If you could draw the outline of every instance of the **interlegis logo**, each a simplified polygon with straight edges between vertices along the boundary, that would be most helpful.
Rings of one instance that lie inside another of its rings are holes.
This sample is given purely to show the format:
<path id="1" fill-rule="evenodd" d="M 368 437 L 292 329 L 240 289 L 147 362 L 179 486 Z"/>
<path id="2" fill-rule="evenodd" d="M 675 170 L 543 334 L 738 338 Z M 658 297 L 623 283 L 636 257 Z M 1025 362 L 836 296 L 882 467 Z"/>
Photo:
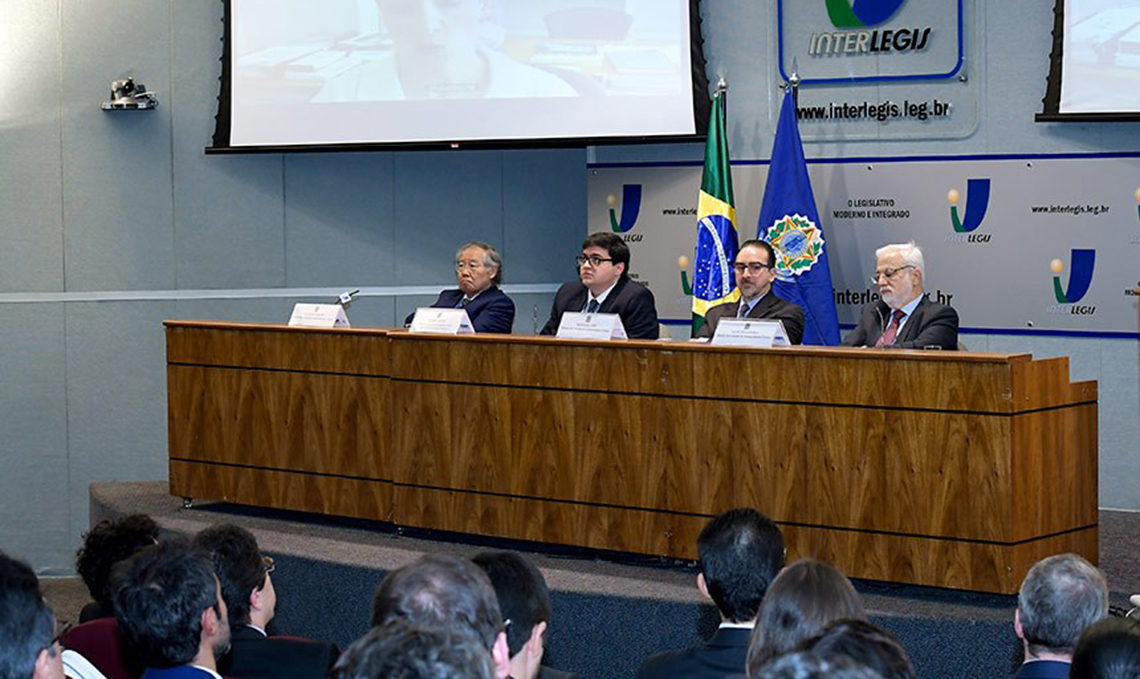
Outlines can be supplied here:
<path id="1" fill-rule="evenodd" d="M 853 28 L 875 26 L 887 21 L 901 8 L 906 0 L 826 0 L 827 11 L 832 24 L 837 28 Z"/>
<path id="2" fill-rule="evenodd" d="M 615 211 L 617 201 L 614 195 L 607 196 L 607 203 L 609 207 L 609 217 L 612 232 L 625 234 L 632 229 L 638 218 L 640 209 L 642 193 L 642 184 L 624 184 L 623 188 L 620 220 Z"/>
<path id="3" fill-rule="evenodd" d="M 958 189 L 950 189 L 947 194 L 947 199 L 950 204 L 950 213 L 951 221 L 955 234 L 947 237 L 947 241 L 955 242 L 986 243 L 990 241 L 991 235 L 974 233 L 981 225 L 987 213 L 992 181 L 988 178 L 971 178 L 967 180 L 966 205 L 964 213 L 960 214 L 958 206 L 960 197 Z"/>
<path id="4" fill-rule="evenodd" d="M 1048 308 L 1050 313 L 1061 313 L 1077 315 L 1093 315 L 1097 307 L 1078 304 L 1088 292 L 1092 281 L 1095 263 L 1095 249 L 1072 249 L 1070 257 L 1070 273 L 1067 287 L 1062 287 L 1060 274 L 1064 271 L 1064 264 L 1061 259 L 1055 259 L 1050 262 L 1050 269 L 1054 275 L 1053 280 L 1054 295 L 1057 303 Z"/>

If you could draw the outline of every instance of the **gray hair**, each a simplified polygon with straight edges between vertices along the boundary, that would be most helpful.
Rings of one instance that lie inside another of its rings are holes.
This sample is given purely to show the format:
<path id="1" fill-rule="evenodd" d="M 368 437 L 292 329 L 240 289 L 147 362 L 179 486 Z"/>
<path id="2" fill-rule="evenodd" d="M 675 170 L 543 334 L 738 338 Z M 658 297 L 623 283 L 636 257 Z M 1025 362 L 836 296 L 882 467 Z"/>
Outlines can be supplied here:
<path id="1" fill-rule="evenodd" d="M 495 268 L 496 272 L 492 279 L 495 284 L 501 284 L 503 270 L 501 254 L 492 246 L 482 241 L 471 241 L 464 244 L 456 250 L 455 258 L 457 264 L 462 254 L 466 249 L 474 247 L 483 250 L 484 254 L 484 266 L 488 268 Z"/>
<path id="2" fill-rule="evenodd" d="M 1031 568 L 1022 583 L 1018 598 L 1018 607 L 1024 638 L 1031 653 L 1038 654 L 1043 650 L 1059 653 L 1071 653 L 1084 630 L 1105 617 L 1108 607 L 1108 594 L 1106 580 L 1099 570 L 1077 554 L 1061 554 L 1042 559 Z"/>
<path id="3" fill-rule="evenodd" d="M 925 276 L 924 257 L 921 248 L 913 241 L 906 243 L 888 244 L 876 250 L 876 259 L 896 254 L 901 255 L 904 265 L 910 266 L 920 273 L 925 283 Z"/>

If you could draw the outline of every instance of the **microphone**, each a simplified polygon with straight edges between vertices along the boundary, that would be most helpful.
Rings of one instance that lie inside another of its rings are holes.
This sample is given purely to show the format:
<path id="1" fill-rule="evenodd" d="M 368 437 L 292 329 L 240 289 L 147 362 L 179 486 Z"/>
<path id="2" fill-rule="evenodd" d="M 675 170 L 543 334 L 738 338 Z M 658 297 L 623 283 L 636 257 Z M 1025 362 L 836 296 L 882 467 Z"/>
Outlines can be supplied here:
<path id="1" fill-rule="evenodd" d="M 341 292 L 334 303 L 338 304 L 347 309 L 348 306 L 352 303 L 354 296 L 358 294 L 361 291 L 358 289 L 356 290 Z"/>

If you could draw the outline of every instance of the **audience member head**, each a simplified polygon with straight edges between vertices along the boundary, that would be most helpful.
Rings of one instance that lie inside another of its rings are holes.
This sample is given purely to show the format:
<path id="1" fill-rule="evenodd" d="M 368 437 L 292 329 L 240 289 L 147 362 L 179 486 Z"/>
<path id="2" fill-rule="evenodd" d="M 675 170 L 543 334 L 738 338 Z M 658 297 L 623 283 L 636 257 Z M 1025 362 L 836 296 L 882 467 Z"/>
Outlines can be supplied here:
<path id="1" fill-rule="evenodd" d="M 55 640 L 55 617 L 40 592 L 38 579 L 29 566 L 0 552 L 0 679 L 63 679 L 62 650 Z"/>
<path id="2" fill-rule="evenodd" d="M 143 549 L 115 567 L 112 576 L 113 608 L 127 641 L 148 667 L 163 668 L 194 664 L 214 669 L 216 661 L 229 647 L 230 631 L 218 581 L 213 572 L 209 557 L 182 538 L 159 543 Z"/>
<path id="3" fill-rule="evenodd" d="M 830 622 L 844 618 L 867 620 L 861 600 L 848 579 L 830 564 L 812 559 L 802 559 L 785 568 L 773 581 L 761 605 L 749 645 L 747 666 L 749 676 L 755 676 L 759 668 L 773 659 L 792 650 L 811 637 L 819 635 Z"/>
<path id="4" fill-rule="evenodd" d="M 488 576 L 470 561 L 443 554 L 425 555 L 416 562 L 391 572 L 381 583 L 374 597 L 371 623 L 374 628 L 394 618 L 405 618 L 420 626 L 457 626 L 468 629 L 489 648 L 499 679 L 505 679 L 510 673 L 510 658 L 502 617 Z"/>
<path id="5" fill-rule="evenodd" d="M 352 644 L 341 656 L 331 673 L 332 679 L 495 679 L 495 669 L 488 650 L 481 640 L 465 629 L 434 626 L 422 626 L 410 620 L 397 617 L 371 629 L 366 635 Z"/>
<path id="6" fill-rule="evenodd" d="M 740 508 L 727 511 L 712 519 L 700 533 L 697 544 L 701 570 L 698 576 L 698 586 L 701 592 L 713 600 L 724 619 L 731 622 L 748 622 L 754 620 L 766 591 L 783 566 L 786 552 L 782 533 L 775 523 L 755 509 Z"/>
<path id="7" fill-rule="evenodd" d="M 1054 659 L 1066 661 L 1070 658 L 1077 641 L 1085 629 L 1105 617 L 1108 607 L 1107 584 L 1102 574 L 1084 558 L 1074 554 L 1062 554 L 1049 557 L 1038 562 L 1028 572 L 1021 585 L 1014 625 L 1018 636 L 1023 640 L 1027 659 Z"/>
<path id="8" fill-rule="evenodd" d="M 758 674 L 752 675 L 755 679 L 883 679 L 871 669 L 857 663 L 846 657 L 838 656 L 824 658 L 809 652 L 796 652 L 783 655 L 759 669 Z"/>
<path id="9" fill-rule="evenodd" d="M 159 534 L 158 526 L 152 518 L 144 514 L 134 514 L 115 520 L 103 520 L 96 524 L 84 537 L 84 544 L 76 553 L 76 567 L 93 600 L 103 606 L 109 613 L 110 605 L 109 579 L 113 566 L 141 549 L 157 542 Z"/>
<path id="10" fill-rule="evenodd" d="M 231 627 L 252 624 L 264 630 L 275 614 L 276 594 L 270 575 L 273 567 L 273 561 L 262 555 L 255 538 L 248 530 L 233 524 L 219 524 L 201 531 L 194 539 L 194 544 L 210 555 L 215 575 L 219 580 Z"/>
<path id="11" fill-rule="evenodd" d="M 1073 679 L 1135 679 L 1140 676 L 1140 622 L 1130 618 L 1111 617 L 1100 621 L 1090 626 L 1080 638 L 1073 653 L 1069 676 Z"/>
<path id="12" fill-rule="evenodd" d="M 842 619 L 829 623 L 823 634 L 804 643 L 802 649 L 824 658 L 846 657 L 877 672 L 884 679 L 916 679 L 916 672 L 905 650 L 893 634 L 866 621 Z"/>
<path id="13" fill-rule="evenodd" d="M 507 640 L 512 669 L 510 676 L 514 679 L 532 679 L 537 674 L 544 652 L 544 635 L 551 617 L 551 600 L 549 591 L 541 572 L 526 558 L 514 552 L 497 551 L 478 554 L 471 560 L 486 573 L 494 590 L 503 618 L 510 621 L 507 630 Z"/>

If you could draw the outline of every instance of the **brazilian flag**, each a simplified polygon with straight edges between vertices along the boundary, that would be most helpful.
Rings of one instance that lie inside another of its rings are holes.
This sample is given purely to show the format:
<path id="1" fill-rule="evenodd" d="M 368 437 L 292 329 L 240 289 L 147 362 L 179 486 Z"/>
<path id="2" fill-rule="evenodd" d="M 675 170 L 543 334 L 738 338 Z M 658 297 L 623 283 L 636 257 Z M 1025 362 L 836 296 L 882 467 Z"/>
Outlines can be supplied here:
<path id="1" fill-rule="evenodd" d="M 738 248 L 738 241 L 730 165 L 724 100 L 725 88 L 721 85 L 713 97 L 697 216 L 697 236 L 693 293 L 693 310 L 692 331 L 694 336 L 703 325 L 708 310 L 720 304 L 738 301 L 740 297 L 732 267 Z"/>

